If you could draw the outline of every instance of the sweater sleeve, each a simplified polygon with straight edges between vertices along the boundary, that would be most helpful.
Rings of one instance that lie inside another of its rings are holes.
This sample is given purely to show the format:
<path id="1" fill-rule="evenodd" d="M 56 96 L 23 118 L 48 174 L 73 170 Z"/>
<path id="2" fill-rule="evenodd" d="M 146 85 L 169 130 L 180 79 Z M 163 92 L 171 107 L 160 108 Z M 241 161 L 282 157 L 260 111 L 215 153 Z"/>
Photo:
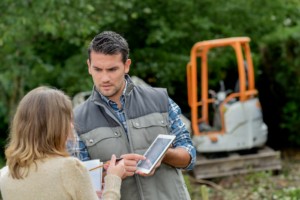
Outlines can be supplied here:
<path id="1" fill-rule="evenodd" d="M 98 198 L 96 192 L 93 187 L 87 170 L 81 162 L 76 158 L 69 158 L 71 159 L 66 159 L 66 160 L 61 171 L 61 176 L 63 184 L 63 186 L 66 192 L 72 199 L 77 200 L 98 200 Z"/>
<path id="2" fill-rule="evenodd" d="M 107 174 L 109 175 L 106 175 L 104 179 L 105 179 L 105 184 L 103 192 L 103 197 L 102 195 L 103 200 L 119 200 L 121 196 L 120 194 L 121 182 L 121 178 L 115 175 Z"/>

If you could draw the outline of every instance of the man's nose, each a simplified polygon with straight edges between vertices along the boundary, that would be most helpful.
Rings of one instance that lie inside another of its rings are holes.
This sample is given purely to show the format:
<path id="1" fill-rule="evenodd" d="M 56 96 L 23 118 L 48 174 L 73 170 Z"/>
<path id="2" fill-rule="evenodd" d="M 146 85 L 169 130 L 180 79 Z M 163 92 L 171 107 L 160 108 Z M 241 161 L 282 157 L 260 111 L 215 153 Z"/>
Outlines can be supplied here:
<path id="1" fill-rule="evenodd" d="M 109 74 L 107 72 L 103 72 L 101 76 L 101 81 L 104 82 L 109 82 L 110 78 Z"/>

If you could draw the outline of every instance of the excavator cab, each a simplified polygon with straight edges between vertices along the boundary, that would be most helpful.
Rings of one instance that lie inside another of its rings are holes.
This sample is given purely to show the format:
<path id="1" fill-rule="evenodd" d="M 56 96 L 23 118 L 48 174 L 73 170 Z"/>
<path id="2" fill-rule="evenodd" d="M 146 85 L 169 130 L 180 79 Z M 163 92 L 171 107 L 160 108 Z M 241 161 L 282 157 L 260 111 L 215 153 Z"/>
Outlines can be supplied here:
<path id="1" fill-rule="evenodd" d="M 187 65 L 187 77 L 188 103 L 191 109 L 191 127 L 193 135 L 193 142 L 198 152 L 206 153 L 230 151 L 243 150 L 264 146 L 266 142 L 268 132 L 266 124 L 263 121 L 262 111 L 258 96 L 258 92 L 255 86 L 254 70 L 249 43 L 251 38 L 245 37 L 235 37 L 229 38 L 203 41 L 195 43 L 191 50 L 190 56 L 190 60 Z M 208 61 L 209 57 L 208 55 L 211 50 L 217 48 L 225 48 L 232 47 L 236 57 L 238 79 L 236 88 L 232 90 L 225 90 L 224 82 L 220 80 L 220 90 L 216 92 L 210 88 L 209 84 Z"/>

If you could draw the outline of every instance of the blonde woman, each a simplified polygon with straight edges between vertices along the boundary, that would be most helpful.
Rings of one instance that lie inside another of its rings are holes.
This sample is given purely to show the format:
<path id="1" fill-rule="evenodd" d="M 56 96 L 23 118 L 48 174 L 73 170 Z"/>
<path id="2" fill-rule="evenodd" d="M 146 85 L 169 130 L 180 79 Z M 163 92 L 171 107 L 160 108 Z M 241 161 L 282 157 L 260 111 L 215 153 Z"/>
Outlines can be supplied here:
<path id="1" fill-rule="evenodd" d="M 72 134 L 72 104 L 69 98 L 61 91 L 45 87 L 39 87 L 29 92 L 20 102 L 11 125 L 9 143 L 5 151 L 7 162 L 8 172 L 0 175 L 0 185 L 2 196 L 4 200 L 16 200 L 20 199 L 25 200 L 74 200 L 94 200 L 99 198 L 93 188 L 87 169 L 83 165 L 77 158 L 70 157 L 66 149 L 66 141 Z M 120 199 L 120 193 L 121 177 L 125 174 L 124 164 L 121 160 L 117 165 L 115 156 L 112 156 L 105 180 L 105 188 L 103 192 L 103 199 Z"/>

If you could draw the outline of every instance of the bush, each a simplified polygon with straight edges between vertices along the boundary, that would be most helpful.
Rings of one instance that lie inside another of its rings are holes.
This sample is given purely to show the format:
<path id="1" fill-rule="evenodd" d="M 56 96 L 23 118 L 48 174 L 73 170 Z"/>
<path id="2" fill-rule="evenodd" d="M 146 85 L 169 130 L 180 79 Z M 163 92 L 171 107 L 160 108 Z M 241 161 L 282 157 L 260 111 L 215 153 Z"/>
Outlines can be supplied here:
<path id="1" fill-rule="evenodd" d="M 299 128 L 300 130 L 300 95 L 299 97 L 300 89 L 300 35 L 295 33 L 300 32 L 300 24 L 299 26 L 278 29 L 277 31 L 264 37 L 261 47 L 263 55 L 263 69 L 269 78 L 270 80 L 270 87 L 273 88 L 273 92 L 277 94 L 277 98 L 280 105 L 280 109 L 278 115 L 276 116 L 279 120 L 279 127 L 282 132 L 286 132 L 290 141 L 294 144 L 300 145 Z"/>
<path id="2" fill-rule="evenodd" d="M 190 109 L 187 104 L 186 74 L 185 70 L 193 44 L 199 41 L 236 36 L 249 36 L 252 40 L 251 47 L 255 64 L 264 59 L 258 53 L 258 46 L 264 35 L 274 39 L 266 44 L 276 44 L 276 37 L 270 35 L 273 31 L 283 27 L 295 27 L 299 18 L 299 2 L 294 0 L 283 1 L 279 0 L 268 1 L 244 0 L 239 1 L 229 0 L 213 1 L 209 0 L 195 1 L 185 1 L 177 0 L 157 2 L 152 0 L 120 0 L 107 3 L 106 1 L 78 0 L 71 1 L 67 0 L 22 1 L 2 0 L 0 4 L 0 48 L 1 71 L 0 76 L 1 101 L 0 106 L 0 119 L 1 138 L 6 138 L 8 124 L 18 101 L 29 90 L 40 85 L 50 85 L 66 91 L 68 95 L 72 96 L 77 93 L 91 89 L 92 83 L 86 69 L 86 49 L 90 40 L 99 32 L 106 30 L 113 30 L 122 34 L 130 44 L 132 63 L 131 75 L 137 75 L 153 86 L 167 87 L 171 96 L 182 108 L 183 112 L 188 114 Z M 211 68 L 214 86 L 220 80 L 227 71 L 226 65 L 231 65 L 232 57 L 226 56 L 218 62 L 225 66 Z M 294 127 L 287 120 L 292 120 L 295 125 L 299 115 L 293 115 L 292 119 L 285 119 L 281 127 L 289 131 Z M 294 114 L 298 107 L 292 101 L 280 114 Z M 294 36 L 293 43 L 284 43 L 297 52 L 296 40 L 298 36 Z M 291 37 L 293 31 L 297 34 L 298 29 L 285 29 Z M 275 50 L 281 51 L 280 46 L 272 48 L 272 56 L 276 56 Z M 285 75 L 282 70 L 281 77 L 290 77 L 291 74 Z M 257 73 L 263 65 L 257 65 Z M 287 71 L 287 73 L 294 73 L 296 69 Z M 283 41 L 279 37 L 277 42 Z M 293 62 L 291 59 L 285 62 Z"/>

